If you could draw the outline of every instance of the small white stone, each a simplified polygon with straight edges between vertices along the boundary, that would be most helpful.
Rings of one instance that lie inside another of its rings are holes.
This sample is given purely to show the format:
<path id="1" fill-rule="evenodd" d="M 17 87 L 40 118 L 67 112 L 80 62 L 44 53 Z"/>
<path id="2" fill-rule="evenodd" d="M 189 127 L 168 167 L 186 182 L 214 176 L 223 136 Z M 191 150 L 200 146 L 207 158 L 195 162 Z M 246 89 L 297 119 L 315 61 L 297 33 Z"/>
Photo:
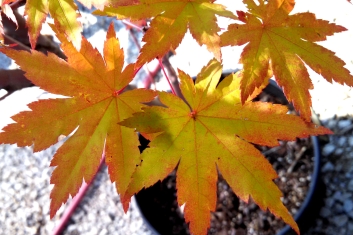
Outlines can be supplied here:
<path id="1" fill-rule="evenodd" d="M 334 217 L 333 216 L 332 220 L 334 224 L 338 227 L 344 226 L 348 221 L 348 216 L 346 215 L 339 215 Z"/>
<path id="2" fill-rule="evenodd" d="M 328 156 L 332 154 L 335 150 L 336 148 L 336 146 L 331 143 L 330 143 L 326 145 L 325 145 L 323 149 L 322 153 L 324 156 Z"/>
<path id="3" fill-rule="evenodd" d="M 328 218 L 331 214 L 331 210 L 325 207 L 323 207 L 320 212 L 320 216 L 326 218 Z"/>
<path id="4" fill-rule="evenodd" d="M 342 170 L 343 166 L 342 164 L 336 164 L 335 169 L 336 172 L 340 172 Z"/>
<path id="5" fill-rule="evenodd" d="M 348 141 L 349 145 L 353 147 L 353 136 L 350 136 L 348 139 Z"/>
<path id="6" fill-rule="evenodd" d="M 341 156 L 343 154 L 344 150 L 341 148 L 337 148 L 334 153 L 336 156 Z"/>
<path id="7" fill-rule="evenodd" d="M 337 123 L 334 119 L 330 119 L 327 124 L 327 127 L 330 129 L 334 129 Z"/>
<path id="8" fill-rule="evenodd" d="M 346 213 L 348 213 L 353 210 L 353 204 L 352 200 L 346 200 L 345 202 L 344 200 L 343 208 Z"/>
<path id="9" fill-rule="evenodd" d="M 333 198 L 331 197 L 327 198 L 325 200 L 325 205 L 329 208 L 331 208 L 332 207 L 334 202 L 335 202 Z"/>
<path id="10" fill-rule="evenodd" d="M 105 228 L 103 228 L 99 233 L 99 235 L 104 235 L 108 234 L 108 230 Z"/>
<path id="11" fill-rule="evenodd" d="M 353 219 L 353 210 L 351 211 L 348 213 L 347 213 L 350 218 Z"/>
<path id="12" fill-rule="evenodd" d="M 349 234 L 353 234 L 353 223 L 348 223 L 348 230 Z"/>
<path id="13" fill-rule="evenodd" d="M 347 188 L 349 189 L 347 190 L 353 191 L 353 179 L 351 179 L 348 184 Z"/>
<path id="14" fill-rule="evenodd" d="M 349 120 L 341 120 L 338 122 L 338 126 L 341 130 L 342 129 L 349 126 L 350 124 L 351 126 L 351 121 Z"/>
<path id="15" fill-rule="evenodd" d="M 342 201 L 340 202 L 344 201 L 343 196 L 342 198 L 342 193 L 340 191 L 336 191 L 333 196 L 334 199 L 338 201 Z"/>
<path id="16" fill-rule="evenodd" d="M 343 136 L 342 136 L 340 137 L 339 137 L 338 141 L 338 145 L 342 147 L 346 145 L 347 141 L 347 137 Z"/>

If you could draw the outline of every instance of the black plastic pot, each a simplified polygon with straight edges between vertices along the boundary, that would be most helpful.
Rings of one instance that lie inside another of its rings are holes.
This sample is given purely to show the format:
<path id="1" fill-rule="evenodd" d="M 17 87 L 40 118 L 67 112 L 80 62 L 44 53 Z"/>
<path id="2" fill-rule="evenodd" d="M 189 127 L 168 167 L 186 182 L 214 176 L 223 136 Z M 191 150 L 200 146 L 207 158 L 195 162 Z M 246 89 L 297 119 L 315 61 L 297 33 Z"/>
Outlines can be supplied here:
<path id="1" fill-rule="evenodd" d="M 149 188 L 141 190 L 135 197 L 138 206 L 145 222 L 156 235 L 163 235 L 178 234 L 182 235 L 187 234 L 187 228 L 184 221 L 177 210 L 170 212 L 170 206 L 175 208 L 176 200 L 176 189 L 170 186 L 164 182 L 158 182 L 153 186 Z M 302 233 L 309 228 L 318 214 L 323 202 L 322 201 L 325 190 L 320 178 L 321 157 L 320 152 L 319 142 L 317 137 L 311 137 L 311 141 L 313 146 L 313 153 L 314 167 L 308 192 L 307 193 L 305 199 L 294 217 Z M 271 81 L 264 91 L 280 99 L 282 104 L 288 104 L 283 93 L 275 82 Z M 276 234 L 279 235 L 289 235 L 296 233 L 287 225 Z M 146 140 L 141 140 L 141 146 L 148 146 Z M 185 224 L 182 226 L 179 224 Z"/>

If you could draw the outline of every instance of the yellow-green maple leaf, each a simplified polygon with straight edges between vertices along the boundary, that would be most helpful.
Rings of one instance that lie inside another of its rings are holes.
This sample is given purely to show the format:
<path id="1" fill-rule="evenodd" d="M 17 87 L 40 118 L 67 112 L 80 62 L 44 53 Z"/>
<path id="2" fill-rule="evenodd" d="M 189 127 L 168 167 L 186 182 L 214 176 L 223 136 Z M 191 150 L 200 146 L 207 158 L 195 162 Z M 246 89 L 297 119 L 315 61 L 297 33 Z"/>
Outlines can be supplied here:
<path id="1" fill-rule="evenodd" d="M 268 69 L 272 69 L 278 84 L 282 86 L 288 100 L 292 102 L 301 115 L 306 121 L 310 121 L 311 115 L 311 99 L 309 91 L 313 86 L 306 68 L 305 64 L 321 75 L 329 82 L 335 81 L 341 84 L 345 84 L 353 86 L 353 77 L 348 70 L 343 67 L 346 64 L 341 60 L 332 52 L 313 42 L 326 40 L 326 36 L 346 30 L 344 27 L 336 25 L 327 21 L 316 19 L 314 14 L 308 12 L 289 15 L 294 6 L 294 0 L 270 0 L 266 4 L 264 0 L 259 0 L 257 5 L 253 0 L 243 0 L 249 9 L 249 13 L 238 12 L 238 18 L 244 23 L 240 24 L 232 24 L 228 27 L 228 31 L 221 35 L 221 46 L 232 45 L 230 46 L 247 44 L 242 52 L 240 61 L 244 66 L 244 75 L 241 82 L 241 96 L 243 102 L 251 95 L 255 88 L 261 85 Z"/>
<path id="2" fill-rule="evenodd" d="M 191 233 L 197 235 L 205 234 L 210 224 L 210 211 L 215 211 L 216 201 L 217 168 L 235 193 L 243 200 L 247 202 L 250 196 L 264 210 L 268 209 L 275 215 L 281 218 L 299 234 L 298 226 L 280 200 L 281 192 L 272 180 L 278 176 L 266 158 L 250 143 L 272 146 L 278 145 L 278 140 L 292 140 L 313 135 L 332 133 L 327 129 L 304 122 L 300 117 L 287 114 L 287 107 L 268 103 L 246 101 L 243 105 L 240 96 L 240 80 L 237 74 L 228 76 L 217 86 L 222 68 L 217 60 L 212 60 L 201 72 L 197 78 L 195 86 L 190 77 L 179 70 L 181 82 L 180 88 L 187 103 L 172 94 L 159 92 L 160 101 L 167 107 L 146 107 L 143 112 L 135 114 L 130 118 L 120 123 L 125 126 L 136 128 L 141 133 L 157 133 L 147 149 L 141 154 L 142 162 L 134 174 L 127 193 L 123 197 L 124 208 L 128 208 L 129 198 L 143 188 L 148 187 L 163 179 L 177 167 L 177 193 L 179 206 L 185 204 L 185 218 L 190 224 Z"/>
<path id="3" fill-rule="evenodd" d="M 81 45 L 81 34 L 82 28 L 81 24 L 77 20 L 80 14 L 76 13 L 77 7 L 72 0 L 27 0 L 25 8 L 25 13 L 28 17 L 26 22 L 28 27 L 28 34 L 32 49 L 35 49 L 38 36 L 39 36 L 43 24 L 49 12 L 54 21 L 57 28 L 60 29 L 60 32 L 65 34 L 72 43 L 79 49 Z"/>
<path id="4" fill-rule="evenodd" d="M 67 36 L 68 40 L 72 42 L 74 46 L 78 49 L 80 49 L 81 43 L 81 34 L 82 28 L 81 23 L 76 19 L 81 16 L 77 12 L 77 7 L 73 0 L 27 0 L 25 8 L 25 13 L 28 17 L 26 23 L 27 21 L 29 39 L 31 44 L 32 49 L 35 49 L 36 43 L 42 27 L 42 25 L 46 18 L 49 12 L 54 21 L 55 25 L 59 30 L 59 31 Z M 108 4 L 108 0 L 81 0 L 80 2 L 85 6 L 89 8 L 93 6 L 99 9 L 103 9 L 104 5 Z"/>
<path id="5" fill-rule="evenodd" d="M 140 160 L 138 136 L 131 129 L 116 124 L 131 115 L 143 106 L 140 102 L 147 102 L 152 100 L 155 95 L 154 91 L 143 89 L 137 89 L 120 93 L 134 77 L 134 64 L 130 64 L 123 69 L 124 61 L 124 54 L 115 35 L 113 23 L 109 28 L 104 46 L 104 58 L 83 38 L 81 50 L 77 51 L 71 43 L 67 41 L 65 36 L 61 34 L 57 35 L 62 42 L 61 46 L 68 58 L 67 62 L 50 53 L 46 56 L 40 52 L 34 51 L 30 53 L 23 51 L 18 51 L 7 48 L 0 48 L 0 51 L 12 58 L 26 72 L 25 76 L 35 84 L 51 93 L 64 95 L 71 98 L 40 100 L 27 105 L 32 111 L 22 112 L 12 117 L 16 123 L 6 126 L 0 134 L 0 143 L 15 143 L 19 146 L 29 146 L 34 145 L 34 151 L 40 151 L 56 143 L 60 135 L 68 135 L 77 128 L 74 134 L 59 148 L 52 161 L 50 166 L 56 166 L 51 178 L 51 182 L 54 186 L 51 196 L 50 214 L 52 218 L 69 196 L 74 196 L 78 191 L 83 181 L 90 182 L 96 173 L 105 147 L 105 158 L 112 182 L 116 182 L 117 192 L 124 194 L 130 181 L 131 176 Z"/>
<path id="6" fill-rule="evenodd" d="M 216 22 L 216 15 L 227 17 L 235 17 L 232 13 L 226 10 L 224 6 L 213 3 L 215 0 L 179 0 L 175 1 L 167 0 L 146 0 L 122 1 L 111 1 L 112 6 L 105 7 L 103 11 L 96 11 L 95 14 L 102 15 L 116 16 L 119 19 L 132 18 L 130 19 L 139 20 L 154 17 L 149 28 L 143 38 L 143 41 L 147 43 L 142 47 L 141 52 L 136 63 L 137 67 L 156 58 L 161 58 L 171 49 L 176 49 L 182 40 L 188 28 L 193 36 L 200 45 L 205 44 L 218 60 L 221 60 L 220 41 L 218 33 L 220 30 Z"/>
<path id="7" fill-rule="evenodd" d="M 0 12 L 0 43 L 4 43 L 4 37 L 3 39 L 4 31 L 2 22 L 2 18 L 1 13 L 2 13 L 6 16 L 13 22 L 15 23 L 18 28 L 18 24 L 15 16 L 12 10 L 12 9 L 9 4 L 15 1 L 16 0 L 0 0 L 1 11 Z"/>

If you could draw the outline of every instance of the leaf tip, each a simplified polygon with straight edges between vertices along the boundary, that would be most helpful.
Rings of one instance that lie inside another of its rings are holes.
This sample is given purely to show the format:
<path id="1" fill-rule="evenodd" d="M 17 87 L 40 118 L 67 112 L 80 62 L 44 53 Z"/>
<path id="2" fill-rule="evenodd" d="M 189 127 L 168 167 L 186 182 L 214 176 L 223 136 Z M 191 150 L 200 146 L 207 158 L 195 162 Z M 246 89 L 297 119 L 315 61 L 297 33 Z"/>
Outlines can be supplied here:
<path id="1" fill-rule="evenodd" d="M 121 200 L 124 212 L 127 213 L 129 208 L 130 202 L 131 197 L 124 195 L 125 196 L 121 196 Z"/>
<path id="2" fill-rule="evenodd" d="M 54 202 L 54 201 L 52 197 L 50 204 L 50 219 L 53 219 L 57 212 L 61 206 L 62 204 L 60 203 L 58 204 Z"/>

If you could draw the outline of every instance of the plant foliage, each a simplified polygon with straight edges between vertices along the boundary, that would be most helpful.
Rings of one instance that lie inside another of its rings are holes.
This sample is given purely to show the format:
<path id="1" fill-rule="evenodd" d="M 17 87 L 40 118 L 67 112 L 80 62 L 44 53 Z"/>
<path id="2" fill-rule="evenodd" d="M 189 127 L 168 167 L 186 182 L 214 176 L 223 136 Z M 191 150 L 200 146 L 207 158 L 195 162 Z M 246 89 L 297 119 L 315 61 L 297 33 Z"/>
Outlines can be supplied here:
<path id="1" fill-rule="evenodd" d="M 19 146 L 29 146 L 34 145 L 34 151 L 40 151 L 56 143 L 60 135 L 68 135 L 77 128 L 75 132 L 63 145 L 54 156 L 50 166 L 56 166 L 51 178 L 51 183 L 55 185 L 51 194 L 51 200 L 50 213 L 52 218 L 69 196 L 77 194 L 83 179 L 87 182 L 91 181 L 97 171 L 104 150 L 111 180 L 117 182 L 117 190 L 120 194 L 124 194 L 130 181 L 130 177 L 139 161 L 138 139 L 136 133 L 132 130 L 116 124 L 137 111 L 143 106 L 139 102 L 148 102 L 154 98 L 155 92 L 151 90 L 141 89 L 121 93 L 134 77 L 134 64 L 130 64 L 123 71 L 124 55 L 115 36 L 115 32 L 112 24 L 108 31 L 104 47 L 104 59 L 83 37 L 81 50 L 77 51 L 71 43 L 67 41 L 63 35 L 57 34 L 62 42 L 61 46 L 68 58 L 68 63 L 52 54 L 46 56 L 34 50 L 30 53 L 1 47 L 0 51 L 14 59 L 26 73 L 27 78 L 40 87 L 52 93 L 64 95 L 71 98 L 42 100 L 29 104 L 30 111 L 22 112 L 12 117 L 16 123 L 8 125 L 0 135 L 0 143 L 15 143 Z"/>
<path id="2" fill-rule="evenodd" d="M 222 174 L 233 190 L 242 200 L 248 201 L 250 196 L 263 210 L 269 209 L 274 215 L 281 218 L 299 234 L 299 228 L 280 200 L 282 194 L 273 181 L 277 176 L 270 164 L 252 144 L 276 146 L 278 141 L 332 133 L 327 129 L 317 126 L 310 122 L 311 98 L 309 94 L 312 84 L 305 65 L 307 65 L 326 79 L 353 86 L 353 77 L 344 66 L 344 62 L 327 49 L 315 43 L 347 29 L 317 18 L 311 13 L 290 14 L 295 5 L 295 0 L 243 0 L 248 12 L 236 11 L 236 17 L 231 10 L 213 0 L 142 0 L 80 1 L 86 6 L 99 8 L 94 14 L 112 16 L 122 19 L 143 20 L 152 17 L 150 26 L 143 38 L 144 44 L 136 63 L 124 66 L 124 56 L 112 24 L 108 30 L 102 55 L 80 34 L 81 30 L 76 5 L 70 0 L 27 0 L 25 10 L 31 45 L 34 49 L 43 22 L 48 13 L 54 18 L 53 29 L 61 42 L 61 47 L 68 59 L 60 59 L 53 54 L 44 55 L 36 51 L 17 51 L 5 46 L 0 47 L 1 52 L 13 58 L 34 84 L 52 93 L 63 95 L 67 98 L 41 100 L 29 104 L 30 111 L 22 112 L 12 117 L 15 123 L 7 125 L 0 134 L 0 142 L 25 146 L 33 145 L 34 151 L 40 151 L 56 143 L 60 135 L 68 136 L 72 134 L 54 156 L 51 164 L 55 169 L 51 178 L 52 185 L 50 215 L 53 216 L 70 195 L 76 195 L 83 181 L 90 182 L 96 173 L 101 158 L 105 157 L 111 180 L 116 183 L 117 191 L 121 196 L 125 212 L 129 206 L 130 198 L 142 188 L 151 186 L 177 168 L 178 203 L 185 206 L 185 216 L 190 225 L 191 233 L 198 235 L 205 234 L 210 224 L 210 212 L 215 210 L 216 196 L 216 184 L 218 173 Z M 183 98 L 173 94 L 142 89 L 123 92 L 142 65 L 156 58 L 161 58 L 170 50 L 178 47 L 188 29 L 198 43 L 205 46 L 215 57 L 200 72 L 195 82 L 183 71 L 179 70 L 180 87 Z M 288 100 L 293 102 L 301 117 L 287 114 L 287 108 L 281 105 L 251 101 L 267 83 L 272 74 L 283 88 Z M 221 46 L 246 45 L 239 60 L 244 66 L 243 72 L 230 75 L 220 82 L 222 68 Z M 236 21 L 221 35 L 216 16 L 226 17 Z M 140 156 L 137 131 L 151 140 L 149 147 Z M 9 4 L 14 1 L 1 1 L 1 11 L 12 20 L 16 22 Z M 149 106 L 142 104 L 152 100 L 157 94 L 163 106 Z M 0 23 L 0 35 L 4 29 Z"/>
<path id="3" fill-rule="evenodd" d="M 217 87 L 223 66 L 213 59 L 201 72 L 197 78 L 195 87 L 191 78 L 180 70 L 181 88 L 185 101 L 169 93 L 159 92 L 160 101 L 167 107 L 146 107 L 142 113 L 136 113 L 131 117 L 120 124 L 135 128 L 143 134 L 160 133 L 152 141 L 149 148 L 141 154 L 142 162 L 135 172 L 127 192 L 129 198 L 143 188 L 148 187 L 163 179 L 178 166 L 177 177 L 178 201 L 179 205 L 185 204 L 185 218 L 190 224 L 190 229 L 193 234 L 205 234 L 210 224 L 210 212 L 215 210 L 216 200 L 218 169 L 235 193 L 243 200 L 247 202 L 250 196 L 264 210 L 269 209 L 272 213 L 281 218 L 299 233 L 297 225 L 280 200 L 281 192 L 272 180 L 277 176 L 271 165 L 251 143 L 272 146 L 278 145 L 278 139 L 293 140 L 298 137 L 302 138 L 314 135 L 330 133 L 327 129 L 305 122 L 297 116 L 286 114 L 288 110 L 285 106 L 261 102 L 253 102 L 249 100 L 242 104 L 240 97 L 240 79 L 237 74 L 227 76 Z"/>
<path id="4" fill-rule="evenodd" d="M 218 60 L 221 60 L 220 39 L 218 33 L 220 29 L 217 24 L 215 15 L 227 17 L 236 18 L 230 11 L 226 10 L 224 6 L 213 3 L 215 0 L 193 0 L 195 1 L 183 0 L 174 1 L 166 0 L 138 0 L 132 1 L 128 4 L 121 4 L 120 1 L 116 1 L 116 6 L 112 2 L 113 7 L 107 7 L 102 11 L 97 11 L 96 14 L 103 15 L 115 16 L 119 19 L 123 19 L 130 18 L 134 20 L 139 20 L 154 17 L 152 21 L 149 29 L 144 36 L 142 41 L 147 42 L 142 49 L 139 57 L 136 63 L 138 67 L 156 58 L 161 58 L 171 49 L 176 49 L 182 40 L 188 28 L 196 41 L 201 45 L 206 45 L 209 51 L 211 51 Z"/>
<path id="5" fill-rule="evenodd" d="M 353 86 L 353 77 L 348 70 L 343 67 L 346 64 L 331 51 L 313 42 L 326 40 L 326 37 L 345 30 L 345 28 L 323 20 L 316 19 L 314 14 L 308 12 L 289 15 L 294 6 L 294 1 L 270 1 L 266 5 L 264 0 L 260 0 L 257 6 L 253 0 L 244 0 L 243 2 L 247 5 L 249 12 L 238 11 L 238 17 L 242 24 L 232 24 L 228 27 L 228 31 L 221 35 L 222 46 L 231 45 L 241 45 L 248 43 L 245 47 L 241 56 L 240 62 L 244 64 L 244 75 L 241 82 L 242 98 L 243 103 L 255 88 L 261 85 L 269 69 L 272 70 L 278 84 L 282 86 L 288 100 L 292 102 L 301 115 L 306 121 L 310 121 L 311 113 L 311 98 L 309 92 L 313 87 L 305 65 L 306 64 L 312 69 L 323 76 L 329 82 L 335 81 L 339 83 Z"/>

